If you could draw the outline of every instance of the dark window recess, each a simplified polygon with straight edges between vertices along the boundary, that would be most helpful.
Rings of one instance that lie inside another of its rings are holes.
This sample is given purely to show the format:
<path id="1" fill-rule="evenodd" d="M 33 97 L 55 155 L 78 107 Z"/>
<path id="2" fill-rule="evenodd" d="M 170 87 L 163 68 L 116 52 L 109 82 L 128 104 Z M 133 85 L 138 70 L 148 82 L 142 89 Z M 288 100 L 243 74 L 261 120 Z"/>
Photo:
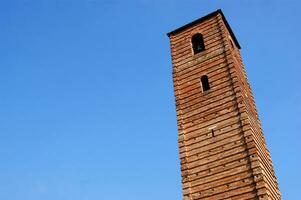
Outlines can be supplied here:
<path id="1" fill-rule="evenodd" d="M 209 76 L 204 75 L 201 77 L 201 81 L 202 87 L 203 92 L 209 90 L 210 88 L 208 77 Z"/>
<path id="2" fill-rule="evenodd" d="M 205 50 L 204 42 L 202 34 L 198 33 L 194 35 L 193 35 L 191 40 L 194 53 L 195 54 L 199 53 L 200 52 Z"/>

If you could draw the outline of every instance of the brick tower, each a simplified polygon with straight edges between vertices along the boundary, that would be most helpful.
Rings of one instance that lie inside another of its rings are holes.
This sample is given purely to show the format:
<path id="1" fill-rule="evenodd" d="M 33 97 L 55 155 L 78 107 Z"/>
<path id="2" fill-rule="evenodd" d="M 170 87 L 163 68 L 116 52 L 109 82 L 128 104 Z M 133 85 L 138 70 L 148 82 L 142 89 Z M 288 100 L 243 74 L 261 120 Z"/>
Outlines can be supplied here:
<path id="1" fill-rule="evenodd" d="M 216 200 L 220 199 L 227 200 L 280 200 L 281 196 L 274 172 L 270 155 L 266 145 L 251 89 L 249 85 L 240 54 L 240 46 L 224 16 L 220 9 L 210 14 L 168 33 L 170 39 L 173 69 L 173 76 L 179 137 L 178 139 L 180 156 L 183 193 L 183 200 Z"/>

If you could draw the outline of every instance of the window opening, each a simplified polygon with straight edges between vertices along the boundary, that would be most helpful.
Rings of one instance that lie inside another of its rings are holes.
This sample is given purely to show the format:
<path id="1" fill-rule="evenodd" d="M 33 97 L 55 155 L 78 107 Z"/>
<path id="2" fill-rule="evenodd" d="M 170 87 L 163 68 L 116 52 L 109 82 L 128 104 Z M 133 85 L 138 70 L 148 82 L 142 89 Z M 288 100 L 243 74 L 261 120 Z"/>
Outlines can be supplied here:
<path id="1" fill-rule="evenodd" d="M 202 34 L 198 33 L 194 35 L 193 35 L 191 40 L 194 54 L 196 54 L 200 52 L 205 50 L 204 42 Z"/>
<path id="2" fill-rule="evenodd" d="M 201 81 L 203 92 L 204 92 L 210 89 L 209 80 L 208 81 L 208 76 L 204 75 L 201 77 Z"/>

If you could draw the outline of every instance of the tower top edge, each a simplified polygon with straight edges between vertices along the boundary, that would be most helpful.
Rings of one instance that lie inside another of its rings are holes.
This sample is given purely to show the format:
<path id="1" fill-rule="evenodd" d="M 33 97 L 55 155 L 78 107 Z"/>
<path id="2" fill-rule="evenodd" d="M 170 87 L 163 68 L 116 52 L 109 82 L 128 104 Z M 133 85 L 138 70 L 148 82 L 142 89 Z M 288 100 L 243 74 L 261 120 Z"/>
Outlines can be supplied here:
<path id="1" fill-rule="evenodd" d="M 169 38 L 172 35 L 174 35 L 181 31 L 182 31 L 192 26 L 202 22 L 206 20 L 219 14 L 221 15 L 224 22 L 230 34 L 234 41 L 234 42 L 239 49 L 241 49 L 241 47 L 229 24 L 226 19 L 221 9 L 219 9 L 215 11 L 210 13 L 209 14 L 202 17 L 193 21 L 178 28 L 166 34 Z"/>

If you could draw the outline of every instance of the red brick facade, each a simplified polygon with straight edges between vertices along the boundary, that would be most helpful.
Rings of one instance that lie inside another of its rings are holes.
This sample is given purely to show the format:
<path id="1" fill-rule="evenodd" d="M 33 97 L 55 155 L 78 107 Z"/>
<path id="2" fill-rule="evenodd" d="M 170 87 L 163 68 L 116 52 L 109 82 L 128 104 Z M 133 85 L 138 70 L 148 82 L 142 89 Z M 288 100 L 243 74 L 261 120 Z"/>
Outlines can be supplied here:
<path id="1" fill-rule="evenodd" d="M 183 196 L 183 200 L 215 200 L 219 199 L 228 200 L 245 200 L 249 199 L 280 200 L 281 196 L 274 172 L 270 155 L 266 145 L 251 89 L 249 85 L 240 54 L 240 47 L 222 12 L 218 10 L 200 19 L 182 27 L 168 34 L 170 39 L 172 56 L 174 89 L 175 94 L 179 137 L 179 146 L 181 165 Z M 196 54 L 193 53 L 191 38 L 197 33 L 202 33 L 204 41 L 205 50 Z M 208 77 L 210 89 L 203 92 L 200 79 L 204 74 Z"/>

